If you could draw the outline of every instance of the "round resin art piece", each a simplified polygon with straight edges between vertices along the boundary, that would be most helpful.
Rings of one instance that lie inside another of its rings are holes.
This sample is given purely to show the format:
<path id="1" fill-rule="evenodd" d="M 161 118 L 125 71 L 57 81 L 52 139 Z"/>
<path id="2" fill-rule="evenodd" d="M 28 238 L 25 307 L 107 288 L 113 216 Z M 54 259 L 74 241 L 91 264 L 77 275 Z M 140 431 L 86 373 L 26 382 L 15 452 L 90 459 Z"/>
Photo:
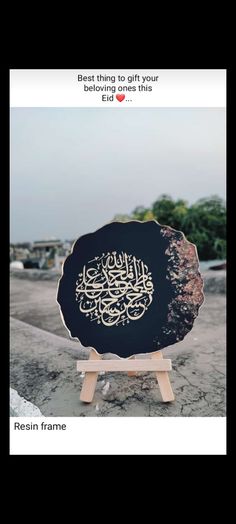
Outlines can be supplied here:
<path id="1" fill-rule="evenodd" d="M 129 357 L 136 354 L 154 352 L 182 340 L 191 329 L 203 299 L 203 283 L 199 270 L 199 264 L 196 247 L 187 241 L 183 233 L 168 226 L 163 226 L 153 220 L 146 222 L 131 221 L 126 223 L 112 222 L 92 233 L 82 236 L 75 242 L 72 252 L 65 261 L 62 276 L 59 281 L 57 297 L 64 323 L 70 333 L 71 337 L 79 340 L 83 346 L 93 348 L 100 354 L 112 353 L 122 357 Z"/>

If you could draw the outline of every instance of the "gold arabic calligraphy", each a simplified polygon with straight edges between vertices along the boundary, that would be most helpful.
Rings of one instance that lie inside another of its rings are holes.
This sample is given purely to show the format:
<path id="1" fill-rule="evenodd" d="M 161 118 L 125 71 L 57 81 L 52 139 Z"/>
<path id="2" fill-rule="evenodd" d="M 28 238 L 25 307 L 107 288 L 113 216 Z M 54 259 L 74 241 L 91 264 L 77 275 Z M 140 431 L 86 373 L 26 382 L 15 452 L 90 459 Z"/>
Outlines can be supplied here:
<path id="1" fill-rule="evenodd" d="M 141 260 L 129 254 L 113 252 L 97 256 L 93 259 L 83 266 L 83 271 L 79 274 L 76 283 L 76 301 L 78 302 L 80 311 L 90 318 L 90 320 L 106 326 L 123 325 L 127 324 L 132 320 L 137 320 L 141 318 L 152 302 L 152 296 L 154 291 L 151 273 L 148 269 L 147 265 Z"/>

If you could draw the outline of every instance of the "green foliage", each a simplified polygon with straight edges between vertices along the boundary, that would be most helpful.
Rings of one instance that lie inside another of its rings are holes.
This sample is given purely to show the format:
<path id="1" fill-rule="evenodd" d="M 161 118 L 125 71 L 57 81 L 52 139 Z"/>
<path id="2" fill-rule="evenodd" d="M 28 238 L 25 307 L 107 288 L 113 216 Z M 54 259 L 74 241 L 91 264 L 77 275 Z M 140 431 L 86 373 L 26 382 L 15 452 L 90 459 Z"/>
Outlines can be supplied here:
<path id="1" fill-rule="evenodd" d="M 114 221 L 123 222 L 127 222 L 131 220 L 131 219 L 130 215 L 120 214 L 116 214 L 113 220 Z"/>
<path id="2" fill-rule="evenodd" d="M 132 214 L 132 218 L 138 220 L 142 221 L 145 220 L 145 215 L 148 210 L 149 209 L 142 207 L 144 206 L 137 206 L 134 210 Z"/>
<path id="3" fill-rule="evenodd" d="M 201 199 L 187 209 L 188 211 L 182 222 L 182 229 L 189 240 L 197 245 L 199 256 L 202 260 L 209 260 L 218 258 L 222 259 L 226 257 L 226 211 L 224 201 L 216 196 L 212 196 L 214 197 Z"/>
<path id="4" fill-rule="evenodd" d="M 155 219 L 161 224 L 170 226 L 175 229 L 183 231 L 188 240 L 196 244 L 198 250 L 199 258 L 203 260 L 222 259 L 226 258 L 226 213 L 225 202 L 219 196 L 214 196 L 206 198 L 202 198 L 192 205 L 189 206 L 187 201 L 181 199 L 173 200 L 171 196 L 163 194 L 156 200 L 150 208 L 139 206 L 135 208 L 131 215 L 116 215 L 115 220 L 125 221 L 132 220 L 138 220 L 143 221 Z"/>

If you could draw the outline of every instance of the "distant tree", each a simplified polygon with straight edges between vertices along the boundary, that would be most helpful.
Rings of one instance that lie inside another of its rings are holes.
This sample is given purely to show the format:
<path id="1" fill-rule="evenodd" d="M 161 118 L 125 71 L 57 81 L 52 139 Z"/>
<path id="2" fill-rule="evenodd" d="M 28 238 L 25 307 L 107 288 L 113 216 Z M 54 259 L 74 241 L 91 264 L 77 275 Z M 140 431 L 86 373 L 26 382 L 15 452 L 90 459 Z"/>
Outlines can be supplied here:
<path id="1" fill-rule="evenodd" d="M 226 258 L 226 211 L 225 202 L 219 196 L 214 196 L 200 199 L 189 207 L 187 201 L 181 199 L 173 200 L 171 196 L 163 194 L 156 200 L 150 208 L 146 208 L 138 205 L 130 215 L 116 215 L 115 220 L 126 222 L 133 219 L 143 221 L 156 219 L 161 225 L 169 225 L 175 229 L 183 231 L 188 240 L 197 246 L 199 257 L 202 260 L 222 259 Z"/>
<path id="2" fill-rule="evenodd" d="M 146 221 L 147 221 L 155 219 L 154 212 L 153 214 L 152 210 L 148 210 L 145 212 L 144 219 Z"/>
<path id="3" fill-rule="evenodd" d="M 164 225 L 168 224 L 171 225 L 171 221 L 173 213 L 175 206 L 175 204 L 171 196 L 164 194 L 163 194 L 154 202 L 151 209 L 155 218 L 159 223 Z"/>
<path id="4" fill-rule="evenodd" d="M 137 206 L 132 213 L 132 218 L 138 220 L 142 221 L 145 220 L 145 215 L 149 210 L 143 206 Z"/>
<path id="5" fill-rule="evenodd" d="M 165 225 L 169 225 L 175 229 L 180 229 L 182 225 L 183 219 L 187 213 L 188 209 L 188 202 L 182 199 L 179 199 L 175 201 L 168 195 L 164 195 L 159 196 L 158 200 L 153 203 L 152 207 L 152 211 L 157 221 L 161 224 Z"/>
<path id="6" fill-rule="evenodd" d="M 175 202 L 175 206 L 173 211 L 171 219 L 172 221 L 172 227 L 173 227 L 178 230 L 182 228 L 183 221 L 188 212 L 188 205 L 187 201 L 183 200 L 180 199 Z"/>
<path id="7" fill-rule="evenodd" d="M 214 249 L 216 256 L 216 258 L 221 259 L 225 259 L 226 257 L 226 239 L 216 238 L 214 242 Z"/>
<path id="8" fill-rule="evenodd" d="M 113 221 L 126 222 L 131 220 L 131 219 L 130 215 L 120 214 L 118 214 L 114 216 Z"/>
<path id="9" fill-rule="evenodd" d="M 199 200 L 189 208 L 187 213 L 183 219 L 182 225 L 182 229 L 189 240 L 197 245 L 199 257 L 203 260 L 218 258 L 222 259 L 226 257 L 226 210 L 224 200 L 217 196 L 215 196 L 208 198 L 203 198 Z"/>

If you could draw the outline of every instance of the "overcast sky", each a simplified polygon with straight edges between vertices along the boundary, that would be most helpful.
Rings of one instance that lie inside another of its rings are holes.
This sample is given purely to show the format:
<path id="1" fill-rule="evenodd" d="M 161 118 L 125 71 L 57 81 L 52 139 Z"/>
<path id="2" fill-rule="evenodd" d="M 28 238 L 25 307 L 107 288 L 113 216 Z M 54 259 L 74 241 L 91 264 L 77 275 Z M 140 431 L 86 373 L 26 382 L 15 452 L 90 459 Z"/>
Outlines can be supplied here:
<path id="1" fill-rule="evenodd" d="M 173 108 L 107 109 L 93 108 L 12 108 L 11 113 L 11 242 L 31 241 L 52 237 L 72 239 L 99 228 L 119 213 L 129 214 L 137 205 L 149 206 L 163 193 L 169 194 L 174 198 L 183 198 L 192 203 L 201 197 L 217 194 L 225 198 L 225 109 Z"/>

